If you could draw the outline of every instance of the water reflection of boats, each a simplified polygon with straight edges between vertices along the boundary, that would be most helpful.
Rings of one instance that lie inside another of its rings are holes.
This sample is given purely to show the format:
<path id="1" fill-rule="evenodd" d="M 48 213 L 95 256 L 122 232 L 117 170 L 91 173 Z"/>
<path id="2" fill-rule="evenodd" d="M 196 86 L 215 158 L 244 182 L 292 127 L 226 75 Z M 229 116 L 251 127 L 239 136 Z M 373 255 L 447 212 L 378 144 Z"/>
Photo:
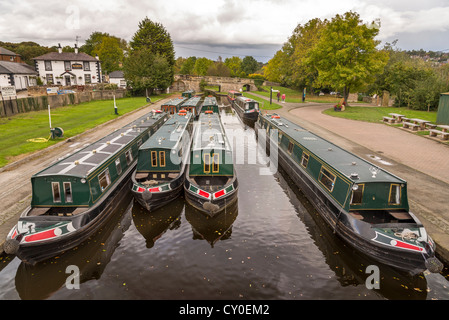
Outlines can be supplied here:
<path id="1" fill-rule="evenodd" d="M 238 201 L 237 201 L 218 214 L 211 216 L 207 215 L 188 204 L 185 206 L 185 214 L 187 221 L 192 225 L 193 239 L 205 240 L 212 246 L 220 240 L 225 240 L 230 238 L 232 233 L 232 226 L 238 215 Z"/>
<path id="2" fill-rule="evenodd" d="M 66 273 L 67 266 L 78 266 L 80 277 L 79 282 L 81 284 L 94 279 L 99 279 L 110 260 L 125 232 L 131 224 L 131 207 L 133 198 L 131 193 L 128 188 L 111 214 L 111 219 L 106 222 L 100 229 L 87 240 L 76 247 L 68 251 L 61 255 L 33 265 L 22 262 L 17 269 L 15 280 L 16 289 L 19 294 L 20 298 L 26 300 L 31 299 L 35 300 L 48 298 L 65 285 L 70 273 Z"/>
<path id="3" fill-rule="evenodd" d="M 388 299 L 404 299 L 405 295 L 409 299 L 426 299 L 427 295 L 427 281 L 423 274 L 413 276 L 406 272 L 402 272 L 387 265 L 381 263 L 346 245 L 347 244 L 334 235 L 333 231 L 314 208 L 305 195 L 300 191 L 282 168 L 279 168 L 279 172 L 276 175 L 281 186 L 298 212 L 298 216 L 307 228 L 318 249 L 322 252 L 325 257 L 326 262 L 335 274 L 341 286 L 365 286 L 367 278 L 371 273 L 366 273 L 367 266 L 374 265 L 379 267 L 380 273 L 379 289 L 374 291 Z"/>
<path id="4" fill-rule="evenodd" d="M 161 238 L 164 233 L 168 230 L 175 230 L 179 228 L 181 224 L 180 216 L 184 208 L 184 199 L 181 197 L 171 202 L 165 206 L 153 212 L 150 216 L 145 208 L 144 208 L 135 200 L 132 211 L 132 216 L 134 224 L 139 233 L 146 239 L 146 248 L 152 248 L 157 240 Z"/>

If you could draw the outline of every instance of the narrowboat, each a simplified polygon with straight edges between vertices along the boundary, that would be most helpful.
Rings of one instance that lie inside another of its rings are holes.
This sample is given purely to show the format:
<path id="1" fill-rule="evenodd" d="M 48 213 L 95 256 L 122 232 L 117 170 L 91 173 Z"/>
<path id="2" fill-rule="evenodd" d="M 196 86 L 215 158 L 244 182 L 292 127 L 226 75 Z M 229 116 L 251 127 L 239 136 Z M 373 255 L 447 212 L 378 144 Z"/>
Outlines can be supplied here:
<path id="1" fill-rule="evenodd" d="M 188 99 L 184 97 L 179 97 L 170 100 L 163 104 L 162 103 L 161 109 L 162 111 L 172 115 L 178 113 L 180 109 L 180 106 Z"/>
<path id="2" fill-rule="evenodd" d="M 242 92 L 237 91 L 233 90 L 232 90 L 230 91 L 229 91 L 227 95 L 228 100 L 232 105 L 232 103 L 237 97 L 242 96 Z"/>
<path id="3" fill-rule="evenodd" d="M 8 234 L 4 247 L 5 253 L 17 255 L 22 261 L 31 264 L 35 264 L 67 250 L 83 242 L 107 220 L 120 199 L 122 193 L 130 188 L 130 177 L 137 163 L 138 148 L 144 142 L 167 120 L 168 114 L 159 111 L 150 113 L 142 117 L 87 146 L 59 160 L 31 177 L 32 193 L 31 205 L 22 213 L 17 224 Z"/>
<path id="4" fill-rule="evenodd" d="M 252 126 L 258 120 L 259 108 L 259 103 L 252 99 L 242 96 L 237 96 L 231 103 L 232 106 L 242 120 L 243 121 L 248 123 Z"/>
<path id="5" fill-rule="evenodd" d="M 195 96 L 196 92 L 193 90 L 188 90 L 181 93 L 182 97 L 184 97 L 188 99 L 193 98 L 191 97 Z"/>
<path id="6" fill-rule="evenodd" d="M 185 172 L 191 145 L 193 124 L 193 114 L 189 112 L 180 113 L 173 115 L 158 131 L 140 146 L 138 153 L 138 160 L 136 169 L 132 175 L 132 193 L 141 206 L 151 212 L 165 205 L 179 196 L 183 191 Z"/>
<path id="7" fill-rule="evenodd" d="M 233 162 L 233 154 L 218 113 L 201 113 L 197 122 L 194 130 L 189 163 L 186 173 L 185 184 L 184 182 L 185 197 L 188 203 L 199 210 L 212 216 L 216 214 L 237 200 L 238 182 Z"/>
<path id="8" fill-rule="evenodd" d="M 435 256 L 435 244 L 418 218 L 409 210 L 406 181 L 306 130 L 294 123 L 275 114 L 260 115 L 254 127 L 260 142 L 266 137 L 266 146 L 273 157 L 277 156 L 278 164 L 298 186 L 337 235 L 356 249 L 379 262 L 410 274 L 417 274 L 427 269 L 432 272 L 441 272 L 442 264 Z"/>
<path id="9" fill-rule="evenodd" d="M 201 113 L 219 113 L 219 108 L 216 97 L 210 96 L 206 96 L 204 100 L 201 109 Z"/>
<path id="10" fill-rule="evenodd" d="M 199 97 L 195 96 L 182 103 L 180 106 L 180 110 L 185 110 L 192 113 L 193 114 L 195 118 L 197 118 L 200 112 L 201 106 L 201 97 Z"/>

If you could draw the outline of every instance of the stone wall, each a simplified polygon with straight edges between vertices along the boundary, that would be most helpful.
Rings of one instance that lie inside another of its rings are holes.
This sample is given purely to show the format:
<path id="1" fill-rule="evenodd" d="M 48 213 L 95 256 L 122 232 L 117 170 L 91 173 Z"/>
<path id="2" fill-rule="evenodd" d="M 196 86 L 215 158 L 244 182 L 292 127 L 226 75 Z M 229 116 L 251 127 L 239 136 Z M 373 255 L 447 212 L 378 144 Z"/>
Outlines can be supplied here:
<path id="1" fill-rule="evenodd" d="M 122 89 L 118 89 L 116 90 L 83 91 L 73 93 L 49 95 L 32 96 L 23 98 L 13 99 L 5 98 L 4 100 L 0 100 L 0 117 L 7 117 L 15 114 L 46 109 L 47 109 L 49 104 L 51 108 L 59 107 L 97 100 L 106 100 L 113 99 L 114 95 L 116 99 L 123 98 L 126 94 L 126 90 Z"/>
<path id="2" fill-rule="evenodd" d="M 220 86 L 220 91 L 225 92 L 233 90 L 239 91 L 241 89 L 245 92 L 248 88 L 250 92 L 251 91 L 256 91 L 257 89 L 254 83 L 253 79 L 238 78 L 228 77 L 204 76 L 182 75 L 175 75 L 175 80 L 173 84 L 170 88 L 170 92 L 176 91 L 180 91 L 191 90 L 200 91 L 200 83 L 203 79 L 208 85 L 216 85 Z"/>

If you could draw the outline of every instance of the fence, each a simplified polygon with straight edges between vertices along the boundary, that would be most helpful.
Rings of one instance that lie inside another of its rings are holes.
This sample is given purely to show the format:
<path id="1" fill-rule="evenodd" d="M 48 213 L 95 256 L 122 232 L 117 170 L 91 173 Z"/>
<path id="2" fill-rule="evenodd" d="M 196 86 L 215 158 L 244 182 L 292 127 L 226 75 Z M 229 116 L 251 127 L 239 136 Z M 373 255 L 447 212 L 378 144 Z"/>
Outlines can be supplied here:
<path id="1" fill-rule="evenodd" d="M 0 100 L 0 117 L 8 117 L 16 114 L 47 109 L 49 104 L 51 108 L 59 107 L 97 100 L 104 100 L 113 99 L 115 94 L 116 99 L 125 97 L 127 91 L 123 89 L 118 89 L 116 90 L 107 90 L 87 91 L 63 94 L 34 96 L 22 98 L 5 98 Z"/>

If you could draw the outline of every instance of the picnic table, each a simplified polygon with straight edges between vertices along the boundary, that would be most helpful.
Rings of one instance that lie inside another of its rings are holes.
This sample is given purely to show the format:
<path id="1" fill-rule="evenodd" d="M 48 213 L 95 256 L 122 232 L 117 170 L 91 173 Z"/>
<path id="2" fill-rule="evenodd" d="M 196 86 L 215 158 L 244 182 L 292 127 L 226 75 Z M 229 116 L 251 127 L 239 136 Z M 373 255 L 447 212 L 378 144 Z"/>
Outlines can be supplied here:
<path id="1" fill-rule="evenodd" d="M 426 128 L 426 124 L 431 122 L 427 120 L 424 120 L 415 118 L 413 119 L 409 119 L 409 121 L 415 124 L 418 124 L 419 125 L 421 130 L 424 130 Z"/>
<path id="2" fill-rule="evenodd" d="M 449 130 L 449 125 L 437 125 L 438 127 L 442 129 L 443 132 L 448 132 Z"/>
<path id="3" fill-rule="evenodd" d="M 398 123 L 402 122 L 402 118 L 406 117 L 405 116 L 405 115 L 394 113 L 390 113 L 388 114 L 394 118 L 392 119 L 396 119 L 394 120 Z"/>

